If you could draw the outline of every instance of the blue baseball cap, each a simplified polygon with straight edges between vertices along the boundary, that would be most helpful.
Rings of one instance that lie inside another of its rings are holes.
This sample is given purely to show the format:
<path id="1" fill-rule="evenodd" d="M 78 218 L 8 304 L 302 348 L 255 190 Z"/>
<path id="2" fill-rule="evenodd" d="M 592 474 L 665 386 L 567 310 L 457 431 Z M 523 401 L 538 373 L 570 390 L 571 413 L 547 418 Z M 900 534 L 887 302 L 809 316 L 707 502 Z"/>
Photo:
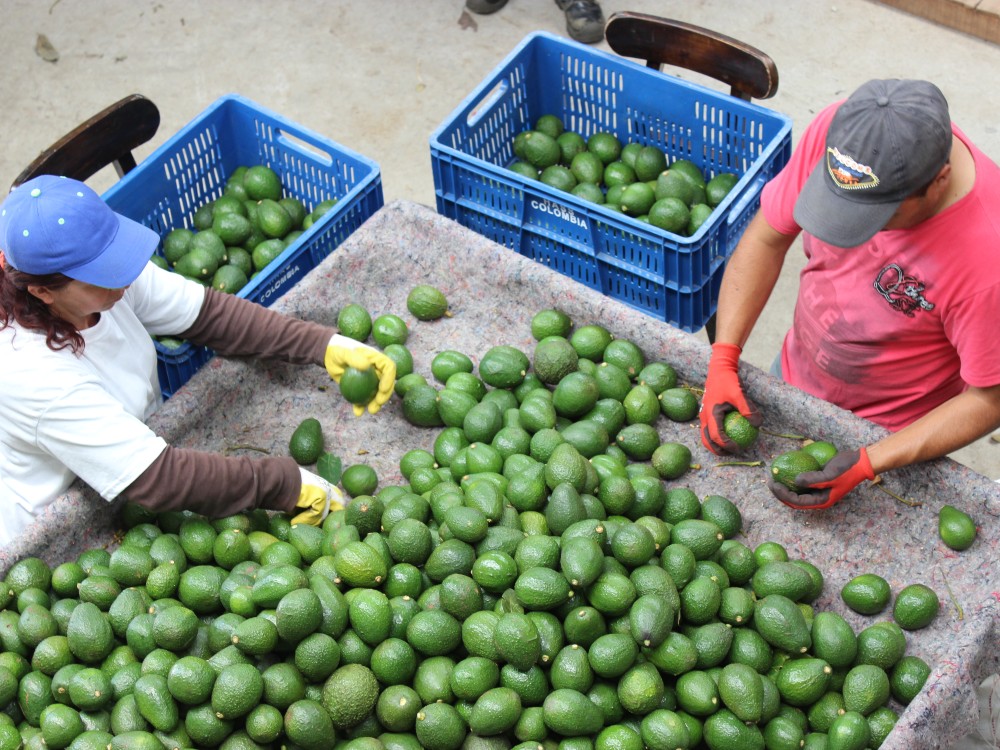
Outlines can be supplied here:
<path id="1" fill-rule="evenodd" d="M 73 279 L 104 288 L 116 289 L 131 285 L 142 271 L 160 241 L 157 232 L 113 211 L 96 192 L 80 181 L 60 176 L 40 175 L 15 188 L 0 205 L 0 246 L 9 264 L 21 272 L 37 275 L 60 273 Z"/>

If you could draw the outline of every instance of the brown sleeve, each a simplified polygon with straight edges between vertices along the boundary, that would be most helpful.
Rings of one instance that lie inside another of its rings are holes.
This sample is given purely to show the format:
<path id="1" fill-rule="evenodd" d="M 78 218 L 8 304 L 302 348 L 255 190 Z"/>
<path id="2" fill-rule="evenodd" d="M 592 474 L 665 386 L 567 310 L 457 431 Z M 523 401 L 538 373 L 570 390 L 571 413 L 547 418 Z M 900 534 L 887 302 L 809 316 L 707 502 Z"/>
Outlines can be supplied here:
<path id="1" fill-rule="evenodd" d="M 289 457 L 252 458 L 246 457 L 231 457 L 168 446 L 152 464 L 121 493 L 128 499 L 153 511 L 191 510 L 212 518 L 226 516 L 257 508 L 290 512 L 295 507 L 301 488 L 301 475 L 295 461 Z"/>
<path id="2" fill-rule="evenodd" d="M 312 364 L 323 365 L 326 349 L 335 329 L 279 313 L 258 304 L 207 287 L 205 297 L 199 316 L 189 329 L 181 333 L 180 337 L 211 348 L 220 354 L 232 356 L 254 356 L 264 359 L 275 359 L 297 364 Z"/>

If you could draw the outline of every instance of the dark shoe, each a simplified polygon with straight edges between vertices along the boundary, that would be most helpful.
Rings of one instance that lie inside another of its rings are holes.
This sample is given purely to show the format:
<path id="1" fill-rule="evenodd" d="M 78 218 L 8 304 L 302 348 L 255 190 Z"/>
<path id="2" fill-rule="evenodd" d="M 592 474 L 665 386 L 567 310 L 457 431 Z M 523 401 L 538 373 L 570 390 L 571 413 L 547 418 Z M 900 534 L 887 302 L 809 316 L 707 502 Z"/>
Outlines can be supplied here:
<path id="1" fill-rule="evenodd" d="M 605 20 L 599 3 L 594 0 L 555 0 L 556 4 L 565 12 L 567 31 L 571 38 L 577 41 L 590 44 L 601 41 L 604 37 Z"/>
<path id="2" fill-rule="evenodd" d="M 508 0 L 466 0 L 465 6 L 470 12 L 478 14 L 490 14 L 498 11 L 505 6 Z"/>

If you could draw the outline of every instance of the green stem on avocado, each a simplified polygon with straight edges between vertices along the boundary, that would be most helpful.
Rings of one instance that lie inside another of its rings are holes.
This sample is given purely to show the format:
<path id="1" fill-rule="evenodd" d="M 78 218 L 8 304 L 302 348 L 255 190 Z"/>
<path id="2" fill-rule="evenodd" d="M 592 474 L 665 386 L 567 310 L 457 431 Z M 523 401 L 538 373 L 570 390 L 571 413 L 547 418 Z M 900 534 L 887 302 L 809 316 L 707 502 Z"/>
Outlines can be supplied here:
<path id="1" fill-rule="evenodd" d="M 964 610 L 958 602 L 954 595 L 946 577 L 942 575 L 943 580 L 950 600 L 957 612 L 958 620 L 964 620 Z"/>
<path id="2" fill-rule="evenodd" d="M 881 476 L 877 476 L 875 480 L 874 480 L 869 483 L 898 501 L 910 507 L 921 507 L 924 502 L 907 499 L 881 485 Z"/>
<path id="3" fill-rule="evenodd" d="M 774 432 L 761 427 L 759 431 L 772 436 L 796 440 L 804 440 L 808 439 L 807 436 L 800 435 L 796 434 Z"/>

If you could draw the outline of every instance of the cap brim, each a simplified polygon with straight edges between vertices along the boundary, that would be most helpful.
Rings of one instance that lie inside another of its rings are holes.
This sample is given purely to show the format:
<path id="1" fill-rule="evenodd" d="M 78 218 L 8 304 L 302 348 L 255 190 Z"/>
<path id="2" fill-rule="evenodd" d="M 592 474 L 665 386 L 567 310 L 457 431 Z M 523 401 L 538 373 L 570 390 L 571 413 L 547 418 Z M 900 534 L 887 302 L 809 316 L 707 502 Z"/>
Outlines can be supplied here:
<path id="1" fill-rule="evenodd" d="M 793 215 L 796 222 L 803 230 L 828 244 L 843 248 L 852 248 L 867 242 L 888 223 L 902 201 L 893 201 L 881 203 L 860 202 L 849 199 L 831 185 L 826 173 L 825 160 L 821 158 L 807 180 L 794 206 Z"/>
<path id="2" fill-rule="evenodd" d="M 119 289 L 132 284 L 145 267 L 159 244 L 159 235 L 154 231 L 120 214 L 116 214 L 119 224 L 115 237 L 99 256 L 85 264 L 63 272 L 66 276 L 92 285 L 110 289 Z"/>

